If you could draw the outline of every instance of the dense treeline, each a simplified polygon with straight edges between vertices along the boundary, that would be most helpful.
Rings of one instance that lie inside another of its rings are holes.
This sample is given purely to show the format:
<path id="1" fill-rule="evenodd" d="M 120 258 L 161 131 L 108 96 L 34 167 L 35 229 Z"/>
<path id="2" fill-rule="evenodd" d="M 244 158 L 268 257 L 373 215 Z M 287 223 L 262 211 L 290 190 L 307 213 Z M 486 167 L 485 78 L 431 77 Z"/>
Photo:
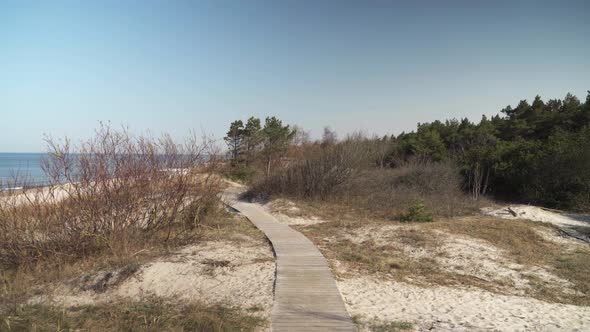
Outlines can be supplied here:
<path id="1" fill-rule="evenodd" d="M 302 179 L 309 177 L 305 196 L 313 197 L 312 189 L 325 182 L 319 175 L 311 179 L 310 174 L 326 174 L 344 183 L 342 174 L 351 174 L 349 168 L 359 169 L 357 162 L 348 164 L 343 161 L 364 158 L 376 169 L 398 168 L 427 163 L 440 163 L 458 166 L 463 190 L 476 199 L 484 195 L 506 200 L 580 211 L 590 211 L 590 91 L 584 103 L 569 93 L 563 100 L 553 99 L 545 102 L 537 95 L 531 104 L 525 100 L 520 101 L 517 106 L 504 108 L 501 113 L 489 119 L 484 116 L 477 124 L 466 119 L 439 121 L 419 124 L 413 132 L 379 138 L 367 138 L 358 135 L 339 141 L 335 133 L 327 128 L 321 140 L 311 141 L 308 134 L 300 128 L 285 126 L 277 118 L 267 118 L 263 128 L 257 118 L 250 118 L 245 125 L 239 120 L 232 123 L 226 137 L 232 161 L 232 173 L 244 178 L 251 176 L 259 168 L 267 179 L 273 173 L 282 175 L 283 179 L 266 180 L 267 186 L 295 187 L 305 184 Z M 359 158 L 351 158 L 349 148 L 361 144 L 362 148 L 353 149 Z M 334 189 L 323 186 L 320 195 Z M 287 162 L 278 163 L 271 173 L 271 168 L 278 160 Z M 320 170 L 324 173 L 315 173 L 311 170 Z"/>
<path id="2" fill-rule="evenodd" d="M 435 161 L 453 160 L 461 167 L 465 188 L 471 192 L 475 198 L 483 194 L 492 194 L 496 197 L 509 200 L 575 210 L 590 210 L 590 91 L 584 104 L 576 97 L 568 93 L 564 100 L 554 99 L 545 102 L 537 95 L 531 104 L 524 99 L 515 107 L 508 106 L 490 120 L 484 116 L 479 123 L 473 123 L 466 119 L 441 121 L 419 124 L 417 131 L 383 139 L 390 142 L 391 150 L 387 157 L 387 163 L 394 167 L 410 159 L 425 159 Z"/>

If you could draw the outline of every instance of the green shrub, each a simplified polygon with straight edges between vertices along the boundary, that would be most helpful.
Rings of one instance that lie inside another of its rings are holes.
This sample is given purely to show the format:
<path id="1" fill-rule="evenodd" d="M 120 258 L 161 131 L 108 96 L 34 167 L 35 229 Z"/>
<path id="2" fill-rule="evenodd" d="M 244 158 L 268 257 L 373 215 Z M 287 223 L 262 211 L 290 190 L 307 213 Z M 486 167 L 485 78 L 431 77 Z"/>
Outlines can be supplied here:
<path id="1" fill-rule="evenodd" d="M 253 167 L 241 162 L 232 163 L 230 167 L 228 176 L 232 180 L 242 182 L 247 182 L 251 181 L 254 177 L 256 173 L 256 169 Z"/>
<path id="2" fill-rule="evenodd" d="M 405 222 L 429 222 L 433 221 L 432 213 L 425 207 L 424 203 L 417 201 L 409 208 L 407 213 L 400 215 L 400 221 Z"/>

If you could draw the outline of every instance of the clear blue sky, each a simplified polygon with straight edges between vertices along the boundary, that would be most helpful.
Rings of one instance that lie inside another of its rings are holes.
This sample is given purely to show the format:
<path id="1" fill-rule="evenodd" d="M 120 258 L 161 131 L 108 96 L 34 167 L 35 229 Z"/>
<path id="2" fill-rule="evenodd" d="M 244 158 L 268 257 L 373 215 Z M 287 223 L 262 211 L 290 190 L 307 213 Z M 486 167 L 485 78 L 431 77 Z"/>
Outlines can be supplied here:
<path id="1" fill-rule="evenodd" d="M 378 134 L 397 133 L 415 128 L 415 123 L 454 117 L 468 117 L 477 121 L 482 114 L 494 114 L 504 106 L 541 94 L 545 99 L 562 97 L 569 91 L 583 98 L 590 87 L 590 1 L 393 1 L 389 0 L 327 1 L 19 1 L 1 0 L 0 8 L 0 151 L 42 151 L 42 134 L 68 135 L 75 139 L 87 137 L 100 120 L 129 125 L 135 131 L 169 132 L 180 138 L 192 128 L 222 137 L 229 123 L 236 118 L 275 115 L 287 122 L 309 128 L 316 137 L 327 124 L 342 134 L 359 129 Z"/>

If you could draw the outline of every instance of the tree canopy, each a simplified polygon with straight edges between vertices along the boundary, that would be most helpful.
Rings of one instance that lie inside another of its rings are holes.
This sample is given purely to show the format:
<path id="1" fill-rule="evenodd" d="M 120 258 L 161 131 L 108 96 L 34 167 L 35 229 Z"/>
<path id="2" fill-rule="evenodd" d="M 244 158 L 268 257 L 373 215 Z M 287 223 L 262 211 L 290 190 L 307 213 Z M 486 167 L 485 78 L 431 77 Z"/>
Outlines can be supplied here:
<path id="1" fill-rule="evenodd" d="M 555 207 L 575 209 L 590 209 L 590 90 L 584 104 L 577 97 L 568 93 L 563 100 L 554 99 L 544 102 L 540 96 L 536 96 L 531 103 L 523 99 L 514 107 L 508 106 L 501 110 L 501 114 L 488 119 L 485 115 L 477 124 L 466 119 L 441 121 L 419 124 L 416 131 L 399 135 L 391 141 L 395 147 L 389 157 L 389 163 L 393 165 L 412 159 L 425 159 L 434 161 L 453 160 L 459 164 L 463 173 L 466 187 L 476 197 L 481 194 L 492 193 L 497 197 L 521 202 L 542 204 Z"/>

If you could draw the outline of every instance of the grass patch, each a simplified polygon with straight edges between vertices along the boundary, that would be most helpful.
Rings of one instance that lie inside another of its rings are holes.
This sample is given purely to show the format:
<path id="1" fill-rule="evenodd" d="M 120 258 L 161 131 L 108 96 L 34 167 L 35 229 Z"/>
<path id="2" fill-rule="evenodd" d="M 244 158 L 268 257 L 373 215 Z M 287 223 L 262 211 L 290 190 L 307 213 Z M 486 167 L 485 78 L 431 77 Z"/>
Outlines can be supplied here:
<path id="1" fill-rule="evenodd" d="M 372 323 L 368 326 L 371 332 L 388 332 L 407 331 L 411 330 L 413 326 L 411 323 L 405 322 L 401 322 L 393 321 L 395 322 L 379 323 Z"/>
<path id="2" fill-rule="evenodd" d="M 565 253 L 556 257 L 551 257 L 552 265 L 557 275 L 575 284 L 575 289 L 584 294 L 573 296 L 571 298 L 573 304 L 590 305 L 590 250 L 586 249 L 579 249 L 572 252 Z"/>
<path id="3" fill-rule="evenodd" d="M 376 273 L 381 272 L 386 273 L 405 268 L 407 263 L 403 260 L 390 254 L 396 249 L 390 246 L 378 246 L 372 241 L 366 241 L 360 244 L 345 240 L 338 243 L 338 247 L 330 247 L 337 259 L 349 263 L 354 269 L 367 271 L 370 273 Z"/>
<path id="4" fill-rule="evenodd" d="M 244 313 L 236 309 L 220 306 L 209 306 L 198 304 L 191 304 L 180 306 L 165 303 L 158 299 L 153 299 L 143 302 L 130 302 L 112 303 L 94 306 L 81 306 L 68 309 L 43 305 L 29 305 L 17 306 L 5 314 L 0 330 L 7 331 L 65 331 L 69 330 L 110 331 L 252 331 L 266 322 L 262 319 L 256 316 Z"/>
<path id="5" fill-rule="evenodd" d="M 204 273 L 211 276 L 214 276 L 217 268 L 226 267 L 230 266 L 230 262 L 226 260 L 205 259 L 205 260 L 200 263 L 205 264 L 205 268 L 203 270 Z"/>
<path id="6" fill-rule="evenodd" d="M 546 264 L 548 255 L 552 253 L 559 252 L 560 248 L 558 244 L 545 240 L 538 230 L 544 228 L 550 231 L 550 227 L 536 222 L 523 220 L 521 221 L 510 221 L 502 220 L 490 217 L 470 217 L 456 220 L 450 220 L 442 221 L 434 225 L 428 225 L 432 228 L 440 229 L 453 234 L 465 235 L 486 241 L 501 249 L 505 250 L 511 258 L 520 264 Z"/>
<path id="7" fill-rule="evenodd" d="M 416 230 L 414 226 L 405 225 L 395 230 L 391 240 L 387 239 L 386 243 L 378 243 L 373 240 L 367 240 L 360 243 L 354 242 L 349 239 L 337 236 L 336 240 L 323 241 L 327 238 L 347 231 L 351 231 L 363 225 L 358 222 L 348 223 L 344 231 L 338 229 L 339 222 L 328 222 L 321 224 L 297 228 L 316 243 L 320 244 L 321 249 L 327 258 L 345 263 L 348 270 L 353 273 L 370 274 L 393 278 L 400 281 L 410 278 L 418 277 L 422 280 L 436 278 L 443 284 L 450 284 L 450 279 L 445 277 L 443 273 L 437 269 L 433 259 L 427 257 L 419 259 L 412 258 L 405 253 L 400 244 L 405 244 L 417 247 L 434 248 L 439 245 L 439 240 L 433 232 Z M 348 273 L 334 271 L 339 277 L 346 277 Z M 382 223 L 374 223 L 373 226 L 386 225 Z"/>
<path id="8" fill-rule="evenodd" d="M 224 240 L 240 242 L 243 241 L 245 236 L 257 241 L 267 241 L 266 237 L 263 232 L 254 226 L 247 218 L 240 214 L 224 207 L 220 207 L 214 212 L 215 217 L 206 218 L 198 227 L 199 234 L 198 239 L 202 241 L 215 241 Z"/>
<path id="9" fill-rule="evenodd" d="M 451 233 L 461 234 L 485 240 L 500 248 L 504 249 L 513 260 L 523 265 L 548 267 L 551 272 L 573 284 L 575 290 L 582 294 L 563 294 L 557 289 L 548 287 L 540 281 L 533 280 L 535 292 L 534 296 L 549 301 L 575 304 L 580 305 L 590 305 L 590 246 L 581 245 L 574 248 L 566 247 L 546 240 L 539 234 L 539 230 L 555 232 L 555 228 L 549 225 L 525 220 L 513 221 L 500 220 L 486 217 L 464 219 L 458 222 L 452 221 L 445 222 L 438 225 Z"/>
<path id="10" fill-rule="evenodd" d="M 480 216 L 441 220 L 433 223 L 416 223 L 412 224 L 396 223 L 367 219 L 363 221 L 336 221 L 297 228 L 318 245 L 328 259 L 343 262 L 346 269 L 334 272 L 341 277 L 345 277 L 349 274 L 368 274 L 387 279 L 391 278 L 420 285 L 471 286 L 502 294 L 510 294 L 514 286 L 510 280 L 497 279 L 492 281 L 482 279 L 476 276 L 445 270 L 436 260 L 438 248 L 442 240 L 440 231 L 485 241 L 502 250 L 505 257 L 519 264 L 533 268 L 544 268 L 559 277 L 572 283 L 574 289 L 578 294 L 565 293 L 560 285 L 552 284 L 531 275 L 524 274 L 532 287 L 523 289 L 526 295 L 545 301 L 579 305 L 590 305 L 590 247 L 582 245 L 572 248 L 545 239 L 539 232 L 556 232 L 552 226 L 532 221 L 509 221 Z M 350 236 L 364 227 L 371 227 L 365 233 L 380 234 L 379 244 L 375 242 L 376 237 L 370 236 L 362 243 L 351 241 Z M 419 250 L 427 250 L 431 255 L 411 255 L 404 251 L 405 246 Z"/>

